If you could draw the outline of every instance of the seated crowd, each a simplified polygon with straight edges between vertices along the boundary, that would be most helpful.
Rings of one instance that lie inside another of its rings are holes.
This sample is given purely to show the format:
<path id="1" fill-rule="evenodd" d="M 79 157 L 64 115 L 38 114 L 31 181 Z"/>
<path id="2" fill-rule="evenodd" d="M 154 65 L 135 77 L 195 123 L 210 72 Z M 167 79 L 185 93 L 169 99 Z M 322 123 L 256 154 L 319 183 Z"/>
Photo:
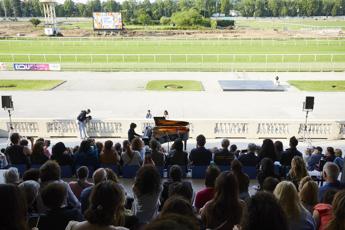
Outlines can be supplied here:
<path id="1" fill-rule="evenodd" d="M 206 148 L 206 138 L 202 135 L 197 136 L 197 146 L 189 154 L 183 150 L 183 141 L 177 138 L 168 154 L 157 140 L 152 139 L 146 147 L 139 136 L 116 144 L 109 140 L 103 144 L 90 139 L 81 141 L 81 145 L 70 150 L 60 141 L 49 149 L 50 142 L 40 138 L 35 141 L 23 139 L 16 132 L 10 136 L 11 144 L 0 156 L 1 167 L 6 169 L 4 173 L 4 184 L 0 184 L 0 229 L 20 230 L 37 228 L 41 230 L 65 230 L 148 229 L 216 229 L 221 230 L 230 229 L 273 229 L 307 230 L 320 229 L 345 229 L 345 187 L 338 179 L 344 163 L 340 149 L 327 148 L 326 154 L 322 155 L 322 148 L 308 149 L 304 155 L 297 150 L 298 140 L 294 137 L 290 138 L 290 147 L 284 151 L 282 142 L 265 139 L 261 147 L 249 143 L 247 149 L 240 151 L 226 139 L 222 140 L 220 149 L 215 148 L 211 150 Z M 188 165 L 207 166 L 204 180 L 205 188 L 194 192 L 192 183 L 184 178 Z M 134 165 L 139 167 L 129 192 L 120 181 L 117 172 L 103 166 L 109 164 L 121 167 Z M 257 191 L 249 193 L 250 178 L 244 171 L 244 166 L 257 168 Z M 61 178 L 61 166 L 68 165 L 75 169 L 76 179 Z M 157 166 L 161 167 L 168 166 L 168 179 L 163 180 Z M 16 164 L 25 164 L 27 168 L 23 175 L 19 175 Z M 322 178 L 316 178 L 310 175 L 310 170 L 319 170 Z M 94 169 L 90 180 L 90 167 Z M 226 166 L 226 170 L 221 170 L 222 166 Z"/>

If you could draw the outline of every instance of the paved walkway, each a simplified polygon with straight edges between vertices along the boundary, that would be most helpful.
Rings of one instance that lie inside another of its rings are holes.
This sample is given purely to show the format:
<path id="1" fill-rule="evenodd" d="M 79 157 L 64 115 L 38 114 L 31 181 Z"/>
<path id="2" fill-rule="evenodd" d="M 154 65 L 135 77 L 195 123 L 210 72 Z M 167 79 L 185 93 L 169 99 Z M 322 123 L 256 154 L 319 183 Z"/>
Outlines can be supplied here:
<path id="1" fill-rule="evenodd" d="M 161 115 L 165 109 L 169 111 L 171 119 L 182 119 L 187 120 L 192 118 L 211 119 L 304 119 L 305 114 L 302 110 L 302 104 L 306 96 L 315 96 L 315 109 L 310 115 L 310 119 L 320 119 L 343 120 L 345 116 L 345 93 L 300 92 L 286 83 L 287 80 L 294 79 L 319 80 L 345 80 L 345 73 L 239 73 L 171 72 L 161 72 L 157 73 L 145 72 L 106 73 L 92 72 L 0 72 L 0 79 L 60 79 L 68 81 L 53 91 L 37 91 L 33 92 L 25 91 L 12 91 L 1 92 L 1 95 L 12 95 L 15 109 L 13 118 L 75 118 L 81 109 L 90 108 L 92 112 L 92 116 L 98 119 L 117 118 L 144 118 L 147 109 L 151 109 L 154 115 Z M 277 74 L 280 78 L 281 82 L 286 88 L 286 92 L 222 92 L 217 80 L 232 80 L 236 79 L 247 80 L 273 80 Z M 202 81 L 205 91 L 199 92 L 157 92 L 144 90 L 147 81 L 155 79 L 189 79 Z M 6 112 L 0 112 L 0 117 L 7 117 Z"/>

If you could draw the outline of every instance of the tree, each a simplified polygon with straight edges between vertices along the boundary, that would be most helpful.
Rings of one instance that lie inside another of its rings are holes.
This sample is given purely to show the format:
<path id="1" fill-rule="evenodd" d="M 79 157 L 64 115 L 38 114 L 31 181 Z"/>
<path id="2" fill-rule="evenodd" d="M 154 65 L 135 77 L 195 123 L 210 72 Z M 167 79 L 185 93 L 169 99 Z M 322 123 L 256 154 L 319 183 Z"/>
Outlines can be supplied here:
<path id="1" fill-rule="evenodd" d="M 137 2 L 134 0 L 126 0 L 122 2 L 121 9 L 122 14 L 124 22 L 129 22 L 133 20 L 134 20 L 134 15 L 136 11 L 137 7 Z"/>
<path id="2" fill-rule="evenodd" d="M 254 16 L 256 17 L 260 17 L 267 16 L 266 11 L 267 13 L 267 9 L 265 4 L 265 0 L 256 0 L 255 3 L 255 7 Z"/>
<path id="3" fill-rule="evenodd" d="M 36 18 L 33 18 L 29 20 L 35 28 L 36 26 L 37 28 L 37 24 L 38 26 L 41 22 L 42 21 Z"/>
<path id="4" fill-rule="evenodd" d="M 14 18 L 15 17 L 20 17 L 22 16 L 21 7 L 21 1 L 19 0 L 11 0 L 10 3 L 11 1 L 11 6 Z"/>
<path id="5" fill-rule="evenodd" d="M 242 15 L 246 17 L 250 17 L 254 15 L 255 9 L 255 4 L 253 0 L 243 0 L 240 2 L 240 6 L 239 8 Z"/>
<path id="6" fill-rule="evenodd" d="M 187 26 L 202 25 L 203 21 L 203 17 L 200 15 L 196 9 L 189 9 L 189 10 L 178 12 L 176 12 L 172 15 L 171 20 L 173 23 L 179 26 Z"/>
<path id="7" fill-rule="evenodd" d="M 120 10 L 120 6 L 116 1 L 112 0 L 108 0 L 102 3 L 103 4 L 102 7 L 103 11 L 108 12 L 118 12 Z"/>
<path id="8" fill-rule="evenodd" d="M 64 12 L 66 17 L 69 17 L 74 16 L 75 10 L 76 12 L 75 8 L 75 5 L 73 1 L 71 0 L 65 0 L 63 6 Z"/>
<path id="9" fill-rule="evenodd" d="M 139 9 L 137 15 L 137 19 L 139 23 L 143 25 L 147 25 L 151 23 L 151 18 L 149 14 L 143 9 Z"/>
<path id="10" fill-rule="evenodd" d="M 271 15 L 275 17 L 279 16 L 279 10 L 281 6 L 280 1 L 274 0 L 268 0 L 267 5 Z"/>
<path id="11" fill-rule="evenodd" d="M 221 13 L 226 14 L 224 15 L 229 15 L 230 9 L 231 8 L 230 1 L 228 0 L 221 0 Z"/>

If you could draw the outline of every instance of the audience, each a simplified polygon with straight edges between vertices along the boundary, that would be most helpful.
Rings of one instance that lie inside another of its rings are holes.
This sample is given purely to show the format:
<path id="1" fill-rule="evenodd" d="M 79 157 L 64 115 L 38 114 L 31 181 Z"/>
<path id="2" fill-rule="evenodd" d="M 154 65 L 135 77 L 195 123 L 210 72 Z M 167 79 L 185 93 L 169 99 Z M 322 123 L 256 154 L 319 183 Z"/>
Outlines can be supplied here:
<path id="1" fill-rule="evenodd" d="M 331 190 L 327 190 L 321 203 L 315 205 L 313 213 L 313 217 L 315 221 L 317 229 L 323 230 L 325 229 L 332 218 L 332 204 L 334 197 L 337 192 L 337 190 L 329 189 Z"/>
<path id="2" fill-rule="evenodd" d="M 35 144 L 33 145 L 32 152 L 30 156 L 31 164 L 35 164 L 39 165 L 45 163 L 45 162 L 50 159 L 46 156 L 44 149 L 44 142 L 40 141 L 37 140 Z"/>
<path id="3" fill-rule="evenodd" d="M 333 212 L 333 216 L 328 225 L 326 228 L 326 230 L 344 230 L 345 228 L 345 224 L 344 226 L 345 220 L 345 190 L 341 190 L 343 191 L 340 191 L 336 194 L 332 203 Z"/>
<path id="4" fill-rule="evenodd" d="M 278 201 L 285 213 L 288 221 L 289 229 L 303 229 L 308 230 L 306 229 L 314 230 L 316 229 L 314 220 L 310 212 L 305 209 L 299 199 L 295 185 L 291 182 L 287 181 L 281 181 L 274 190 L 274 194 L 278 200 Z"/>
<path id="5" fill-rule="evenodd" d="M 309 172 L 310 171 L 317 170 L 322 171 L 322 168 L 320 169 L 317 167 L 323 155 L 322 154 L 322 148 L 318 146 L 318 147 L 315 148 L 314 151 L 310 157 L 308 162 L 307 163 L 308 167 L 307 167 Z"/>
<path id="6" fill-rule="evenodd" d="M 134 201 L 132 207 L 133 214 L 138 218 L 140 224 L 144 224 L 149 223 L 152 219 L 156 217 L 158 213 L 159 203 L 159 198 L 162 192 L 161 179 L 159 173 L 155 167 L 148 165 L 140 168 L 137 172 L 134 183 L 133 188 Z"/>
<path id="7" fill-rule="evenodd" d="M 68 148 L 66 148 L 65 144 L 61 142 L 57 142 L 52 148 L 52 153 L 51 160 L 53 160 L 57 161 L 60 166 L 67 165 L 72 165 L 74 164 L 74 160 L 70 149 Z"/>
<path id="8" fill-rule="evenodd" d="M 172 165 L 187 166 L 188 164 L 188 152 L 187 154 L 184 150 L 183 152 L 183 143 L 181 139 L 176 139 L 173 144 L 171 150 L 167 156 L 166 165 Z"/>
<path id="9" fill-rule="evenodd" d="M 326 149 L 325 158 L 326 162 L 334 162 L 335 158 L 336 158 L 334 148 L 332 147 L 327 147 Z"/>
<path id="10" fill-rule="evenodd" d="M 221 150 L 215 152 L 214 155 L 214 160 L 215 164 L 220 165 L 230 165 L 232 161 L 235 157 L 234 153 L 233 153 L 228 150 L 229 144 L 230 146 L 230 141 L 227 139 L 223 139 L 221 144 L 222 148 Z"/>
<path id="11" fill-rule="evenodd" d="M 135 137 L 131 142 L 131 146 L 133 151 L 135 151 L 139 152 L 141 159 L 144 159 L 145 158 L 146 150 L 145 150 L 143 141 L 139 138 L 141 137 Z"/>
<path id="12" fill-rule="evenodd" d="M 33 168 L 26 170 L 23 175 L 23 181 L 32 180 L 39 182 L 37 181 L 39 181 L 40 173 L 39 169 Z"/>
<path id="13" fill-rule="evenodd" d="M 296 230 L 288 227 L 287 218 L 285 212 L 280 205 L 275 197 L 271 193 L 263 192 L 258 192 L 248 200 L 247 206 L 245 214 L 246 214 L 242 220 L 241 226 L 242 226 L 241 230 L 255 230 L 259 229 L 268 230 L 289 230 L 287 229 Z"/>
<path id="14" fill-rule="evenodd" d="M 334 163 L 337 164 L 338 168 L 339 166 L 340 171 L 342 171 L 344 163 L 344 158 L 342 156 L 342 150 L 338 148 L 333 152 L 335 152 L 335 156 Z"/>
<path id="15" fill-rule="evenodd" d="M 278 162 L 279 160 L 280 162 L 281 158 L 283 151 L 283 143 L 280 141 L 275 141 L 274 144 L 275 151 L 277 158 Z"/>
<path id="16" fill-rule="evenodd" d="M 43 203 L 48 209 L 45 214 L 41 216 L 38 222 L 38 230 L 58 230 L 65 229 L 70 220 L 78 221 L 82 221 L 83 217 L 78 208 L 70 208 L 63 205 L 66 199 L 67 191 L 66 187 L 62 184 L 58 182 L 54 182 L 47 185 L 41 192 L 41 196 Z"/>
<path id="17" fill-rule="evenodd" d="M 332 189 L 336 189 L 338 190 L 343 188 L 344 187 L 340 182 L 338 179 L 339 173 L 339 169 L 337 165 L 335 163 L 331 162 L 328 162 L 324 165 L 322 174 L 323 178 L 325 181 L 324 185 L 319 188 L 318 199 L 321 202 L 323 199 L 324 194 L 327 190 Z"/>
<path id="18" fill-rule="evenodd" d="M 89 175 L 89 171 L 87 167 L 85 166 L 81 166 L 81 167 L 77 169 L 77 174 L 76 172 L 77 177 L 77 181 L 73 181 L 69 182 L 69 185 L 71 189 L 77 198 L 79 199 L 82 191 L 86 188 L 92 186 L 93 184 L 88 182 L 87 180 Z"/>
<path id="19" fill-rule="evenodd" d="M 7 230 L 29 230 L 27 223 L 27 209 L 25 200 L 22 194 L 17 186 L 12 184 L 0 184 L 0 223 L 0 229 Z"/>
<path id="20" fill-rule="evenodd" d="M 257 150 L 257 146 L 255 144 L 251 143 L 249 144 L 248 145 L 248 152 L 245 154 L 240 155 L 238 159 L 242 164 L 244 166 L 250 166 L 255 167 L 257 166 L 259 162 L 259 158 L 255 155 L 255 151 Z"/>
<path id="21" fill-rule="evenodd" d="M 123 149 L 124 151 L 121 156 L 121 159 L 123 163 L 123 166 L 141 166 L 143 160 L 141 157 L 139 152 L 137 151 L 133 151 L 129 142 L 130 141 L 125 140 L 123 143 Z"/>
<path id="22" fill-rule="evenodd" d="M 246 200 L 248 197 L 249 199 L 249 194 L 248 189 L 250 180 L 248 175 L 242 172 L 242 165 L 240 161 L 236 160 L 234 160 L 233 162 L 232 160 L 231 167 L 232 172 L 236 177 L 238 182 L 239 190 L 239 198 L 243 200 Z"/>
<path id="23" fill-rule="evenodd" d="M 262 186 L 262 190 L 265 192 L 272 193 L 274 192 L 274 190 L 279 183 L 280 182 L 277 178 L 273 177 L 266 177 L 264 181 Z"/>
<path id="24" fill-rule="evenodd" d="M 120 157 L 116 151 L 113 147 L 113 142 L 110 140 L 106 140 L 108 141 L 105 141 L 103 149 L 100 155 L 100 163 L 103 164 L 108 164 L 119 165 Z"/>
<path id="25" fill-rule="evenodd" d="M 157 218 L 154 220 L 149 224 L 144 227 L 144 230 L 160 230 L 164 229 L 169 230 L 200 230 L 200 227 L 197 222 L 194 221 L 194 219 L 187 216 L 185 216 L 178 214 L 169 214 L 167 215 L 162 216 L 164 217 Z"/>
<path id="26" fill-rule="evenodd" d="M 40 185 L 39 183 L 35 181 L 29 180 L 30 181 L 25 181 L 18 185 L 18 187 L 26 201 L 27 212 L 28 222 L 29 227 L 35 227 L 37 224 L 37 217 L 40 215 L 37 210 L 36 204 L 38 195 L 39 195 Z"/>
<path id="27" fill-rule="evenodd" d="M 11 184 L 18 185 L 20 181 L 20 178 L 19 173 L 17 168 L 12 167 L 8 169 L 4 172 L 3 177 L 4 175 L 4 182 L 7 184 Z"/>
<path id="28" fill-rule="evenodd" d="M 94 168 L 98 168 L 99 164 L 99 159 L 97 147 L 96 148 L 95 142 L 93 139 L 89 139 L 87 140 L 83 140 L 80 145 L 80 147 L 78 151 L 75 155 L 75 166 L 79 167 L 80 166 L 90 166 Z"/>
<path id="29" fill-rule="evenodd" d="M 66 230 L 107 230 L 111 229 L 116 230 L 124 230 L 128 228 L 116 227 L 114 225 L 118 222 L 117 218 L 123 217 L 123 213 L 120 213 L 124 204 L 124 195 L 121 189 L 118 185 L 111 181 L 105 181 L 96 185 L 91 194 L 89 207 L 85 213 L 85 217 L 86 221 L 82 222 L 75 222 L 73 221 L 68 224 Z"/>
<path id="30" fill-rule="evenodd" d="M 269 158 L 263 158 L 261 161 L 260 166 L 259 173 L 258 171 L 257 177 L 259 185 L 259 189 L 262 190 L 264 180 L 268 177 L 273 177 L 278 179 L 279 181 L 279 177 L 275 174 L 274 167 L 274 165 L 271 159 Z"/>
<path id="31" fill-rule="evenodd" d="M 191 150 L 189 157 L 190 161 L 191 161 L 192 165 L 199 166 L 208 166 L 210 163 L 212 159 L 212 152 L 204 147 L 206 143 L 206 139 L 205 136 L 201 135 L 198 135 L 196 139 L 197 143 L 197 147 Z"/>
<path id="32" fill-rule="evenodd" d="M 213 199 L 206 203 L 204 207 L 200 211 L 203 222 L 206 228 L 217 229 L 233 229 L 234 226 L 240 224 L 242 217 L 244 206 L 244 202 L 239 199 L 239 192 L 237 179 L 235 175 L 229 172 L 223 172 L 216 178 L 215 190 L 215 194 Z"/>
<path id="33" fill-rule="evenodd" d="M 297 156 L 294 156 L 291 162 L 291 168 L 286 177 L 287 179 L 288 180 L 294 183 L 297 189 L 298 189 L 299 184 L 301 179 L 307 176 L 308 174 L 306 166 L 304 161 L 302 157 L 295 155 Z"/>
<path id="34" fill-rule="evenodd" d="M 205 188 L 196 193 L 195 201 L 194 205 L 198 212 L 208 201 L 209 201 L 214 197 L 214 193 L 215 191 L 214 186 L 215 188 L 215 183 L 216 179 L 220 173 L 220 172 L 219 168 L 211 165 L 207 168 L 205 176 Z"/>
<path id="35" fill-rule="evenodd" d="M 265 158 L 270 158 L 274 163 L 277 159 L 277 157 L 273 141 L 270 139 L 264 139 L 263 142 L 258 154 L 260 160 L 261 160 Z"/>
<path id="36" fill-rule="evenodd" d="M 156 167 L 157 166 L 161 167 L 165 166 L 165 156 L 160 150 L 160 145 L 158 141 L 154 139 L 152 139 L 149 144 L 150 144 L 151 152 L 151 157 Z"/>
<path id="37" fill-rule="evenodd" d="M 13 133 L 10 137 L 11 144 L 10 146 L 6 148 L 5 153 L 6 156 L 9 161 L 10 164 L 26 164 L 27 167 L 30 167 L 30 159 L 29 155 L 32 154 L 23 146 L 19 145 L 20 137 L 21 136 L 17 133 Z"/>
<path id="38" fill-rule="evenodd" d="M 289 144 L 290 148 L 283 152 L 281 156 L 280 162 L 282 166 L 291 166 L 291 162 L 294 157 L 297 156 L 302 157 L 302 153 L 297 150 L 298 141 L 296 137 L 294 136 L 290 138 Z"/>
<path id="39" fill-rule="evenodd" d="M 309 176 L 303 177 L 300 181 L 298 189 L 299 191 L 299 197 L 302 204 L 310 213 L 313 213 L 313 209 L 314 207 L 318 202 L 318 186 L 316 182 Z"/>

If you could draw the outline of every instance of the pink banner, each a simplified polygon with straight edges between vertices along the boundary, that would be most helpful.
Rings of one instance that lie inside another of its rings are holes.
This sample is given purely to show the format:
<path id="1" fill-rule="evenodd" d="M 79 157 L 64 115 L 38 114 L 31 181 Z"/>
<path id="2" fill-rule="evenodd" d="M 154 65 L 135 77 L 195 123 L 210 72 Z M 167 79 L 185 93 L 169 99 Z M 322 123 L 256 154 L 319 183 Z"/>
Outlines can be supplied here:
<path id="1" fill-rule="evenodd" d="M 23 71 L 49 71 L 60 70 L 60 65 L 58 64 L 34 64 L 18 63 L 14 63 L 13 66 L 14 70 Z"/>

